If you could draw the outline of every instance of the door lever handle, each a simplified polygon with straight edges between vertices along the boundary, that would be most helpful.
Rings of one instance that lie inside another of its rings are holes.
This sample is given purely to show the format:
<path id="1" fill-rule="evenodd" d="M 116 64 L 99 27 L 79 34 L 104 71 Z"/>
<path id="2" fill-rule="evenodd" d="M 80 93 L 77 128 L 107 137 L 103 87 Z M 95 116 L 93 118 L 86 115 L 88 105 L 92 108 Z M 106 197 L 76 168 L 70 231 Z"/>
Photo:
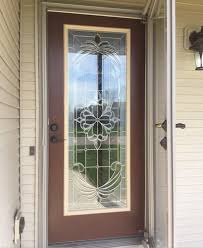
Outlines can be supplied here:
<path id="1" fill-rule="evenodd" d="M 155 124 L 156 129 L 157 128 L 162 128 L 166 133 L 167 131 L 167 123 L 166 119 L 163 123 L 159 123 Z"/>
<path id="2" fill-rule="evenodd" d="M 157 128 L 162 128 L 166 133 L 167 131 L 167 123 L 166 119 L 163 123 L 159 123 L 155 124 L 156 129 Z M 176 126 L 176 128 L 183 129 L 187 128 L 186 127 L 186 125 L 182 123 L 177 123 Z"/>
<path id="3" fill-rule="evenodd" d="M 53 143 L 57 143 L 58 141 L 58 139 L 56 135 L 52 135 L 50 138 L 50 142 Z"/>
<path id="4" fill-rule="evenodd" d="M 54 143 L 63 142 L 67 139 L 59 139 L 56 135 L 52 135 L 50 138 L 50 142 L 56 144 Z"/>

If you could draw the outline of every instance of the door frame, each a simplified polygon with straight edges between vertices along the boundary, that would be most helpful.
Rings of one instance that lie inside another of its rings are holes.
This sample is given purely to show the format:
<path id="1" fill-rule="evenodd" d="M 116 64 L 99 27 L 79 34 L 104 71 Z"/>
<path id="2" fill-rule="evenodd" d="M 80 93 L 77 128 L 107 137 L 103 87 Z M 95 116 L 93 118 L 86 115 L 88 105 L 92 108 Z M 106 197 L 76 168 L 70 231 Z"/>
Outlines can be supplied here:
<path id="1" fill-rule="evenodd" d="M 48 11 L 57 12 L 95 15 L 128 18 L 139 19 L 147 22 L 146 31 L 146 55 L 146 71 L 147 75 L 145 84 L 146 88 L 146 138 L 146 149 L 145 154 L 146 158 L 145 171 L 146 169 L 145 182 L 146 186 L 145 199 L 145 218 L 146 238 L 153 237 L 154 231 L 154 189 L 153 182 L 154 178 L 153 171 L 153 147 L 152 142 L 153 128 L 153 117 L 151 116 L 149 107 L 153 101 L 153 87 L 152 80 L 153 72 L 150 68 L 151 59 L 153 59 L 153 55 L 150 48 L 153 44 L 152 37 L 153 28 L 150 24 L 150 20 L 145 20 L 142 15 L 141 11 L 134 12 L 136 11 L 112 8 L 84 6 L 80 5 L 62 4 L 42 2 L 36 9 L 36 19 L 35 17 L 36 30 L 38 34 L 35 39 L 39 53 L 36 57 L 38 62 L 36 62 L 39 70 L 39 79 L 38 90 L 39 112 L 37 116 L 38 130 L 38 152 L 39 156 L 37 165 L 39 174 L 36 177 L 38 185 L 36 186 L 38 194 L 35 195 L 36 203 L 36 212 L 35 216 L 36 226 L 36 246 L 46 248 L 48 247 L 48 169 L 49 165 L 48 144 L 48 115 L 47 66 L 47 20 L 46 16 Z M 169 117 L 169 122 L 172 127 L 175 127 L 174 109 L 175 103 L 174 95 L 175 85 L 175 42 L 173 32 L 168 32 L 168 42 L 170 42 L 170 50 L 171 56 L 168 60 L 170 63 L 170 71 L 167 82 L 169 99 L 172 99 L 166 103 L 171 111 L 171 117 Z M 169 212 L 170 220 L 169 237 L 170 241 L 169 244 L 173 244 L 173 194 L 174 196 L 173 190 L 174 184 L 173 180 L 174 172 L 174 133 L 175 133 L 174 128 L 169 129 L 169 151 L 172 168 L 170 168 L 169 182 L 170 192 L 169 197 L 172 203 L 169 207 Z M 167 0 L 169 8 L 167 13 L 169 16 L 171 30 L 174 30 L 175 24 L 174 16 L 175 10 L 175 0 Z M 172 245 L 168 247 L 174 247 Z"/>
<path id="2" fill-rule="evenodd" d="M 167 204 L 168 212 L 168 248 L 175 248 L 175 202 L 176 198 L 175 189 L 175 151 L 176 129 L 176 101 L 175 97 L 176 93 L 176 0 L 166 0 L 167 8 L 166 15 L 167 21 L 167 38 L 166 36 L 167 44 L 167 73 L 166 77 L 167 99 L 166 98 L 167 116 L 167 167 L 168 193 L 168 200 Z M 154 81 L 153 62 L 154 64 L 153 45 L 154 41 L 153 36 L 153 24 L 156 19 L 150 18 L 147 20 L 146 35 L 146 47 L 147 51 L 146 66 L 146 176 L 145 181 L 147 190 L 146 191 L 146 196 L 145 223 L 147 232 L 146 234 L 146 238 L 152 247 L 154 248 L 155 244 L 153 239 L 155 232 L 155 189 L 154 185 L 155 181 L 154 166 L 154 130 L 155 126 L 154 119 L 154 109 L 156 109 L 154 98 Z"/>

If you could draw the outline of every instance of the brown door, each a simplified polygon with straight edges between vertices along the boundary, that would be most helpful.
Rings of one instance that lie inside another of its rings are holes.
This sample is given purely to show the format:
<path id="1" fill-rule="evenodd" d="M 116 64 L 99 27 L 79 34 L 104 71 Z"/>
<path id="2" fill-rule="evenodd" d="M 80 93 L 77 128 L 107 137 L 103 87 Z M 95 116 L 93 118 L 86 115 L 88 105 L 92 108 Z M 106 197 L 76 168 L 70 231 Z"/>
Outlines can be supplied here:
<path id="1" fill-rule="evenodd" d="M 140 21 L 129 19 L 58 13 L 49 12 L 48 17 L 48 77 L 49 109 L 49 167 L 48 234 L 49 243 L 97 239 L 115 237 L 138 235 L 142 234 L 144 229 L 144 153 L 145 102 L 144 98 L 145 72 L 145 26 Z"/>

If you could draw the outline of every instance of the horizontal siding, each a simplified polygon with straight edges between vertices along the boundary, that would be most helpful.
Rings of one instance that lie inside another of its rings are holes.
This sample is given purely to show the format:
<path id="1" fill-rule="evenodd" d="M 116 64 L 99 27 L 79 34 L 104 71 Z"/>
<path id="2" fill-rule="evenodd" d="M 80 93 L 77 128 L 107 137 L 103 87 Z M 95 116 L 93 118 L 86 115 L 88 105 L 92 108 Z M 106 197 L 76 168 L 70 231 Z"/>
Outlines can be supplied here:
<path id="1" fill-rule="evenodd" d="M 176 114 L 177 122 L 181 122 L 186 124 L 186 130 L 181 130 L 177 129 L 176 135 L 176 200 L 175 204 L 176 206 L 175 231 L 176 248 L 198 248 L 203 247 L 203 74 L 199 71 L 195 71 L 194 57 L 193 53 L 185 50 L 183 46 L 184 36 L 184 29 L 189 26 L 193 26 L 199 24 L 203 21 L 203 17 L 202 13 L 197 14 L 203 9 L 203 6 L 183 4 L 182 3 L 177 5 L 177 42 L 176 46 L 177 50 L 176 99 Z M 193 3 L 191 0 L 187 3 Z"/>
<path id="2" fill-rule="evenodd" d="M 20 103 L 21 109 L 20 116 L 21 120 L 20 122 L 21 140 L 20 144 L 21 148 L 20 150 L 21 160 L 21 203 L 22 211 L 26 221 L 25 231 L 22 235 L 22 239 L 21 244 L 22 248 L 35 248 L 35 232 L 38 232 L 35 229 L 35 173 L 36 170 L 35 167 L 36 165 L 35 156 L 29 156 L 29 146 L 36 146 L 36 124 L 36 101 L 35 103 L 36 98 L 35 59 L 35 34 L 34 36 L 35 28 L 35 0 L 22 0 L 22 12 L 21 16 L 22 20 L 21 29 L 21 48 L 20 52 L 21 56 L 20 65 L 21 65 L 20 76 L 21 81 L 20 96 Z"/>
<path id="3" fill-rule="evenodd" d="M 1 0 L 0 3 L 0 75 L 0 172 L 0 200 L 1 198 L 0 207 L 1 216 L 0 219 L 0 248 L 7 248 L 14 247 L 13 241 L 14 237 L 13 228 L 13 217 L 15 212 L 19 207 L 19 119 L 20 115 L 19 110 L 19 97 L 20 99 L 19 85 L 20 73 L 19 75 L 20 61 L 19 51 L 20 47 L 20 34 L 19 36 L 20 28 L 19 16 L 20 14 L 20 0 Z"/>

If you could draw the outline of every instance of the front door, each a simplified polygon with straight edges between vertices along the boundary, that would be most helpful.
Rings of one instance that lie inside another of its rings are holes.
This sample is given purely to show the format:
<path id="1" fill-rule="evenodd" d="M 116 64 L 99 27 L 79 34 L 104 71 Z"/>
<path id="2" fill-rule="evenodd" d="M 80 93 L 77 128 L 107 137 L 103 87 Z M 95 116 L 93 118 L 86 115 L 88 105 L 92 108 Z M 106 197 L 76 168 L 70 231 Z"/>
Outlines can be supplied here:
<path id="1" fill-rule="evenodd" d="M 144 187 L 145 167 L 145 98 L 145 26 L 139 21 L 131 19 L 58 13 L 49 12 L 48 17 L 48 78 L 49 122 L 49 190 L 48 201 L 49 243 L 83 240 L 91 240 L 116 237 L 142 235 L 144 230 L 144 207 L 145 191 Z"/>

